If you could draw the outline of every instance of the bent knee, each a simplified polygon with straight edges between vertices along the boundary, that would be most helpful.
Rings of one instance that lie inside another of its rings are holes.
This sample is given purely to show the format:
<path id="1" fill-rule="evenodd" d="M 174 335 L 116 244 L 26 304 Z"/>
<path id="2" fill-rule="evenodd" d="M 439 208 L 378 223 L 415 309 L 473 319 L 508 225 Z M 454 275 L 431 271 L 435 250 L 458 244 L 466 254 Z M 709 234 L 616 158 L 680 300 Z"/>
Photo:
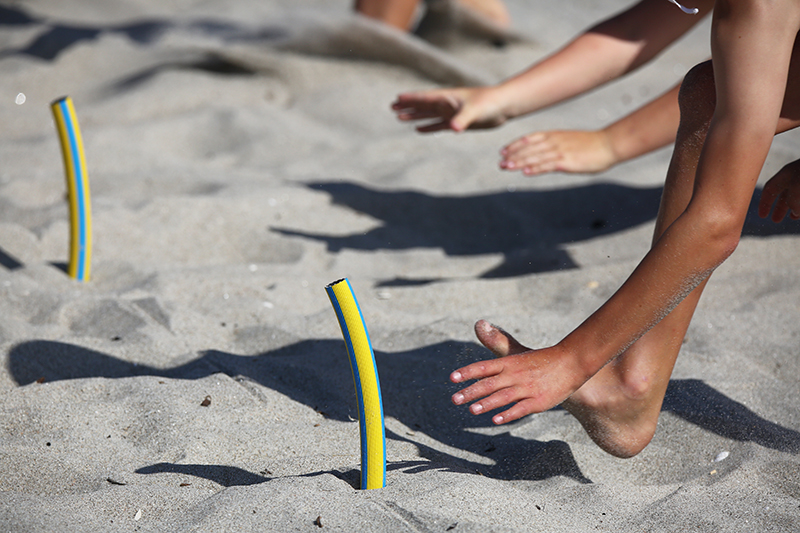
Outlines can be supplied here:
<path id="1" fill-rule="evenodd" d="M 685 76 L 679 92 L 680 120 L 680 127 L 696 131 L 700 130 L 707 131 L 716 105 L 716 92 L 713 67 L 710 60 L 694 66 Z"/>

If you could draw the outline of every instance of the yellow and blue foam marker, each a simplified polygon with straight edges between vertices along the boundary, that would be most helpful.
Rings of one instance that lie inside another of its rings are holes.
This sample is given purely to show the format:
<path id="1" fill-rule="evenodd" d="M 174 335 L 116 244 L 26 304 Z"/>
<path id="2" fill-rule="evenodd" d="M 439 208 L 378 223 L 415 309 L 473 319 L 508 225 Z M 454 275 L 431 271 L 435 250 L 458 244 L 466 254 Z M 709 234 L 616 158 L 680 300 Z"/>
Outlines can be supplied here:
<path id="1" fill-rule="evenodd" d="M 345 278 L 327 285 L 326 290 L 336 313 L 349 355 L 358 403 L 361 441 L 361 489 L 383 488 L 386 482 L 386 460 L 385 427 L 379 379 L 373 351 L 363 317 L 349 281 Z"/>
<path id="2" fill-rule="evenodd" d="M 68 264 L 68 276 L 83 282 L 88 281 L 90 276 L 92 240 L 90 194 L 82 139 L 72 100 L 68 96 L 52 102 L 51 107 L 60 139 L 65 169 L 70 209 L 70 258 Z"/>

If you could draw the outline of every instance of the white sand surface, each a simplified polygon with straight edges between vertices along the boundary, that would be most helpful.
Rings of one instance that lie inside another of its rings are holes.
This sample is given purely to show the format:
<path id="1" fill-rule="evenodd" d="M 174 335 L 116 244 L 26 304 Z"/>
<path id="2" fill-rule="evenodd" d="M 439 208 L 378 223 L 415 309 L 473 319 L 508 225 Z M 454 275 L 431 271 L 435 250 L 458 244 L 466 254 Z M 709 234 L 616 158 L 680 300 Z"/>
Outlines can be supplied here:
<path id="1" fill-rule="evenodd" d="M 683 347 L 653 443 L 635 459 L 618 460 L 601 452 L 560 408 L 499 428 L 450 404 L 449 371 L 489 355 L 472 336 L 472 324 L 481 317 L 502 325 L 532 347 L 556 342 L 608 298 L 645 254 L 670 152 L 669 148 L 597 175 L 526 178 L 497 170 L 499 147 L 537 128 L 598 128 L 658 95 L 709 54 L 705 23 L 651 65 L 594 93 L 494 131 L 423 136 L 395 120 L 388 105 L 401 90 L 502 79 L 541 57 L 593 22 L 625 6 L 613 1 L 508 2 L 519 38 L 499 48 L 484 40 L 449 36 L 444 47 L 354 18 L 345 0 L 102 0 L 3 0 L 0 8 L 0 531 L 420 531 L 487 532 L 796 531 L 800 522 L 800 227 L 797 222 L 775 225 L 750 215 L 739 250 L 714 274 Z M 386 422 L 388 473 L 384 490 L 357 491 L 361 469 L 356 401 L 345 346 L 324 286 L 344 276 L 351 281 L 369 329 L 381 381 Z M 73 98 L 83 133 L 92 194 L 94 247 L 92 281 L 83 285 L 66 277 L 69 224 L 61 156 L 49 103 L 66 94 Z M 777 138 L 760 183 L 798 154 L 796 134 Z"/>

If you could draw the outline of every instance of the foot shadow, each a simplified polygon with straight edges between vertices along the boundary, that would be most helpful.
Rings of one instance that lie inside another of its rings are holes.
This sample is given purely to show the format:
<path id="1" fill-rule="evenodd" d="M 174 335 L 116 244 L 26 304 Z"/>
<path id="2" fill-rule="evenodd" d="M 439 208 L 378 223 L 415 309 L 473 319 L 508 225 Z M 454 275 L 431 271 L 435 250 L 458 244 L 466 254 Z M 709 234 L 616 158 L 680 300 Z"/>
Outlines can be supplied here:
<path id="1" fill-rule="evenodd" d="M 794 454 L 800 453 L 800 433 L 774 423 L 761 417 L 744 405 L 729 398 L 702 381 L 693 379 L 671 380 L 664 399 L 662 410 L 670 412 L 695 425 L 725 438 L 742 442 L 752 442 L 764 447 Z"/>
<path id="2" fill-rule="evenodd" d="M 449 397 L 459 386 L 448 383 L 448 375 L 452 369 L 486 357 L 486 349 L 474 343 L 447 341 L 404 352 L 375 352 L 376 363 L 380 373 L 384 413 L 411 430 L 405 436 L 387 430 L 388 438 L 413 444 L 430 463 L 415 468 L 443 468 L 476 473 L 502 480 L 540 480 L 563 475 L 583 484 L 591 481 L 582 474 L 568 445 L 561 441 L 544 442 L 512 436 L 509 432 L 487 435 L 473 430 L 493 427 L 489 417 L 473 417 L 464 409 L 451 404 Z M 203 352 L 197 359 L 177 367 L 161 369 L 126 362 L 107 354 L 56 341 L 31 341 L 16 346 L 9 352 L 8 367 L 13 378 L 21 385 L 35 382 L 96 377 L 114 378 L 149 375 L 180 379 L 197 379 L 217 373 L 246 377 L 317 411 L 329 419 L 346 421 L 358 418 L 351 374 L 343 341 L 325 340 L 306 340 L 266 353 L 250 356 L 214 351 Z M 664 409 L 708 431 L 737 441 L 750 442 L 775 450 L 795 454 L 800 453 L 800 433 L 769 421 L 699 380 L 672 380 L 665 398 Z M 199 467 L 180 472 L 230 483 L 256 483 L 264 480 L 219 466 L 200 471 Z M 442 445 L 484 458 L 486 462 L 477 462 L 435 448 L 409 436 L 418 431 Z M 186 465 L 176 465 L 173 470 L 183 469 Z M 172 467 L 160 465 L 161 472 Z"/>
<path id="3" fill-rule="evenodd" d="M 452 448 L 483 457 L 487 462 L 475 462 L 421 443 L 407 436 L 387 431 L 387 438 L 405 441 L 416 446 L 430 463 L 417 468 L 447 468 L 455 471 L 477 473 L 497 479 L 539 480 L 559 476 L 569 477 L 581 483 L 591 482 L 581 472 L 567 444 L 560 441 L 542 442 L 516 437 L 507 432 L 492 436 L 479 434 L 467 429 L 494 427 L 488 417 L 473 417 L 450 402 L 449 397 L 458 386 L 449 383 L 447 377 L 452 368 L 478 358 L 475 354 L 484 349 L 475 344 L 449 341 L 406 352 L 375 352 L 377 366 L 385 377 L 381 384 L 384 414 L 443 445 L 443 449 Z M 331 340 L 309 340 L 254 356 L 244 356 L 217 351 L 203 352 L 199 358 L 178 367 L 162 369 L 127 362 L 110 355 L 70 344 L 52 341 L 31 341 L 16 346 L 9 352 L 8 367 L 14 380 L 21 385 L 54 381 L 96 377 L 115 378 L 148 375 L 179 379 L 198 379 L 217 373 L 246 377 L 309 407 L 330 419 L 348 421 L 358 418 L 352 378 L 344 342 Z M 205 477 L 221 484 L 229 483 L 244 484 L 264 481 L 223 466 L 214 466 L 202 471 L 197 465 L 150 465 L 145 473 L 169 471 Z"/>
<path id="4" fill-rule="evenodd" d="M 7 270 L 12 271 L 22 268 L 24 265 L 17 259 L 5 251 L 0 246 L 0 265 L 7 269 Z"/>

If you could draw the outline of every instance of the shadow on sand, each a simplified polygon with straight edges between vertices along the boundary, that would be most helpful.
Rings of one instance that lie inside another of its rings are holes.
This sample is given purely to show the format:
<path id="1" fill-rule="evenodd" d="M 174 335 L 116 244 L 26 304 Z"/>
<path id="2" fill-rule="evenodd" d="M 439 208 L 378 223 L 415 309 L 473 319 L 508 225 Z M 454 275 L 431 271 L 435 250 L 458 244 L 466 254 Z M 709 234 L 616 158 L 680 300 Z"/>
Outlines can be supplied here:
<path id="1" fill-rule="evenodd" d="M 309 188 L 329 194 L 332 202 L 381 221 L 381 225 L 371 230 L 347 235 L 335 235 L 304 232 L 283 228 L 271 228 L 275 232 L 324 242 L 331 253 L 346 249 L 374 251 L 431 248 L 440 249 L 450 256 L 469 256 L 501 253 L 505 258 L 502 264 L 481 274 L 480 278 L 502 278 L 572 268 L 576 267 L 563 245 L 609 235 L 653 221 L 658 210 L 662 187 L 640 188 L 610 183 L 596 183 L 570 188 L 530 191 L 503 192 L 469 196 L 439 196 L 413 191 L 382 191 L 347 182 L 308 183 Z M 757 217 L 758 189 L 753 196 L 743 234 L 748 237 L 800 233 L 800 224 L 793 222 L 776 224 Z M 383 286 L 424 284 L 438 280 L 391 279 L 382 281 Z"/>
<path id="2" fill-rule="evenodd" d="M 457 388 L 446 379 L 451 369 L 485 357 L 487 352 L 475 343 L 448 341 L 409 351 L 389 353 L 378 351 L 374 355 L 380 372 L 384 412 L 414 432 L 418 431 L 449 447 L 460 449 L 492 460 L 491 465 L 473 462 L 440 451 L 388 430 L 387 438 L 413 443 L 430 463 L 388 465 L 413 471 L 433 468 L 480 474 L 502 480 L 540 480 L 563 475 L 582 483 L 591 482 L 581 472 L 568 445 L 562 441 L 540 441 L 516 437 L 507 432 L 495 435 L 484 435 L 468 430 L 491 425 L 489 417 L 475 417 L 449 403 L 449 397 Z M 126 362 L 109 355 L 70 344 L 51 341 L 32 341 L 19 344 L 10 351 L 8 364 L 11 374 L 18 384 L 97 377 L 112 378 L 148 375 L 179 379 L 197 379 L 217 373 L 248 378 L 314 409 L 330 419 L 345 421 L 357 418 L 352 379 L 343 342 L 331 340 L 307 340 L 273 351 L 251 356 L 214 351 L 203 352 L 197 359 L 176 368 L 160 369 Z M 800 433 L 769 421 L 699 380 L 672 380 L 667 393 L 663 408 L 691 423 L 723 437 L 795 454 L 800 452 Z M 226 486 L 260 483 L 270 479 L 267 473 L 256 474 L 218 465 L 182 465 L 161 463 L 142 468 L 139 473 L 176 472 L 207 478 Z M 359 481 L 351 472 L 329 472 L 354 485 Z"/>

